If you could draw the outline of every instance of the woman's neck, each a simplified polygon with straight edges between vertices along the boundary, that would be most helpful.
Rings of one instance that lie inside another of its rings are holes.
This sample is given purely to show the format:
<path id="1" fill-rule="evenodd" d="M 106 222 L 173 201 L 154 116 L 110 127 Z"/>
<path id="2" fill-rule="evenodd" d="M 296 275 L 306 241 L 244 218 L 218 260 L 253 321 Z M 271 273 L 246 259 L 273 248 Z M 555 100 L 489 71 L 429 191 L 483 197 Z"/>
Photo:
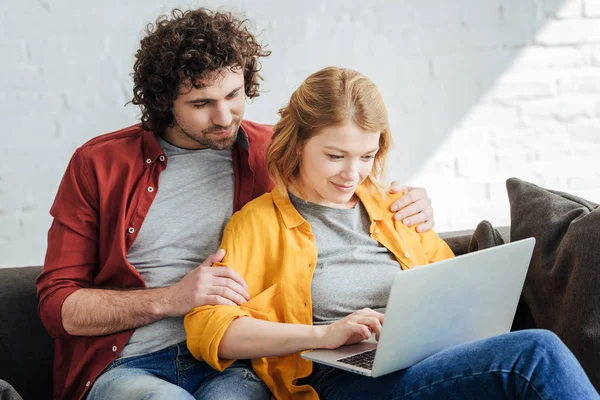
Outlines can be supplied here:
<path id="1" fill-rule="evenodd" d="M 311 203 L 332 208 L 346 209 L 350 209 L 354 208 L 359 200 L 358 196 L 355 194 L 351 197 L 349 201 L 343 204 L 335 203 L 322 198 L 317 194 L 315 193 L 311 195 L 313 191 L 307 190 L 303 187 L 303 192 L 307 195 L 302 195 L 300 191 L 293 185 L 289 185 L 287 188 L 288 192 L 299 198 Z"/>

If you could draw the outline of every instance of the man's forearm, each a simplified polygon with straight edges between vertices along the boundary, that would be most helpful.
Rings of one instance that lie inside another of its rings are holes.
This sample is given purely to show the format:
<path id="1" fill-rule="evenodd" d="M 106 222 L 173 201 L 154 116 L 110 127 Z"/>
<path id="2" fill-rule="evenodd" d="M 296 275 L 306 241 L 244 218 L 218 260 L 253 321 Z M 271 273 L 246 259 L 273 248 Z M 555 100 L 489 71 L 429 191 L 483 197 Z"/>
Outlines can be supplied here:
<path id="1" fill-rule="evenodd" d="M 219 346 L 219 359 L 245 359 L 286 355 L 305 350 L 319 347 L 319 340 L 322 334 L 321 330 L 318 326 L 269 322 L 248 317 L 235 319 L 228 328 Z"/>
<path id="2" fill-rule="evenodd" d="M 169 316 L 169 299 L 168 288 L 158 288 L 154 289 L 126 290 L 81 289 L 74 292 L 66 298 L 61 309 L 61 316 L 64 329 L 71 335 L 84 336 L 96 336 L 110 334 L 146 325 Z"/>

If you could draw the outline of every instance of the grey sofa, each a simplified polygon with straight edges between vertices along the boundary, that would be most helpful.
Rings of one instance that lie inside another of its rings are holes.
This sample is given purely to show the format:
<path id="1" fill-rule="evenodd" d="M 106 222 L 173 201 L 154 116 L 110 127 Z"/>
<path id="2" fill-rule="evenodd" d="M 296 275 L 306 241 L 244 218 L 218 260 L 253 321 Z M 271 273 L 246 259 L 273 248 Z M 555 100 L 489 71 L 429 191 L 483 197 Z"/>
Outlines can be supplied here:
<path id="1" fill-rule="evenodd" d="M 17 390 L 24 400 L 37 399 L 43 400 L 52 398 L 52 379 L 53 341 L 46 332 L 37 314 L 37 304 L 35 280 L 41 271 L 41 267 L 22 267 L 18 268 L 0 268 L 0 312 L 2 313 L 0 327 L 0 379 L 7 381 Z"/>
<path id="2" fill-rule="evenodd" d="M 19 268 L 0 268 L 0 309 L 2 313 L 0 328 L 0 378 L 10 383 L 25 400 L 43 400 L 52 398 L 52 382 L 53 340 L 49 337 L 39 319 L 37 312 L 37 304 L 35 280 L 41 271 L 42 267 L 21 267 Z M 456 253 L 462 253 L 461 249 L 467 247 L 471 239 L 472 230 L 439 233 L 441 237 L 447 239 L 450 245 Z M 509 227 L 502 227 L 497 229 L 502 235 L 506 243 L 509 241 Z"/>

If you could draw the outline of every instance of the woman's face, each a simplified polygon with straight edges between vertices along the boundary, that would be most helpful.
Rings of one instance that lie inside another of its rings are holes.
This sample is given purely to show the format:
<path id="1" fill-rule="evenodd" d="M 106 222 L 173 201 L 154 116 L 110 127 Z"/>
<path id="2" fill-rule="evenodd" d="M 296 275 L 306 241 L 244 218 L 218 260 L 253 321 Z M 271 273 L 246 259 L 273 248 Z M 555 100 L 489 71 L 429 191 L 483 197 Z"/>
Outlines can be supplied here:
<path id="1" fill-rule="evenodd" d="M 355 202 L 353 198 L 356 189 L 366 178 L 372 170 L 375 155 L 379 148 L 380 133 L 364 131 L 351 122 L 347 122 L 343 124 L 325 128 L 307 141 L 301 151 L 298 184 L 307 196 L 306 200 L 313 203 L 336 208 L 351 208 Z"/>

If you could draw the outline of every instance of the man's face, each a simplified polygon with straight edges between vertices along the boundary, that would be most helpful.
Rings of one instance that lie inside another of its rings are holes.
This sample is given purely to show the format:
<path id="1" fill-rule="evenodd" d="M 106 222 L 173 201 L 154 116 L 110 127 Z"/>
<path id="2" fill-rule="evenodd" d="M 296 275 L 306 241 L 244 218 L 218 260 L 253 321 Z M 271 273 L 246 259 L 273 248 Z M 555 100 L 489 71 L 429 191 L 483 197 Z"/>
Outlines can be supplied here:
<path id="1" fill-rule="evenodd" d="M 213 72 L 200 79 L 204 85 L 201 89 L 196 89 L 188 81 L 180 87 L 180 93 L 173 105 L 174 126 L 168 128 L 164 135 L 165 140 L 181 148 L 196 149 L 209 148 L 219 150 L 230 148 L 236 140 L 245 109 L 245 102 L 244 77 L 241 68 L 224 68 L 217 72 Z"/>

